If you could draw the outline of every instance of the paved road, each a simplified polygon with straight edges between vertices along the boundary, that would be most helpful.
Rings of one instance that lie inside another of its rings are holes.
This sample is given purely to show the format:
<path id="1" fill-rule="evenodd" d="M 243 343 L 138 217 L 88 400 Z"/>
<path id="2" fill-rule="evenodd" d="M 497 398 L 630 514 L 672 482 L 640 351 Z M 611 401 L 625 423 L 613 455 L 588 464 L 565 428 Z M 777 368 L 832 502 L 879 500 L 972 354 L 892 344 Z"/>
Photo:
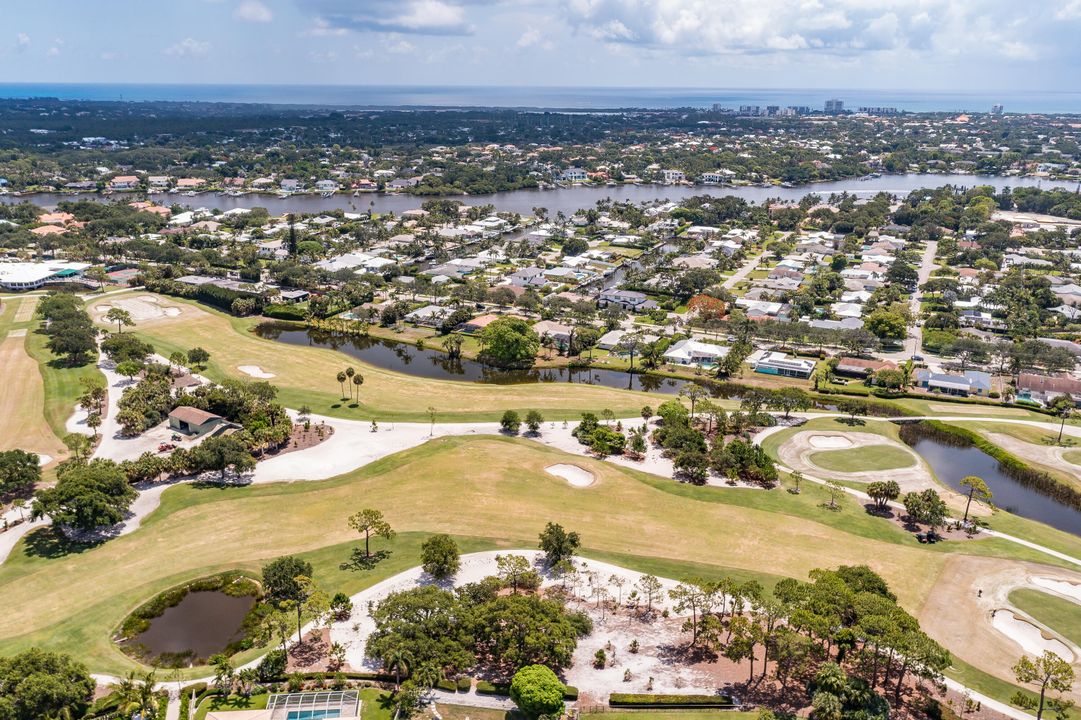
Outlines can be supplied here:
<path id="1" fill-rule="evenodd" d="M 919 320 L 920 314 L 920 301 L 922 294 L 918 289 L 922 285 L 927 282 L 937 265 L 935 259 L 937 252 L 937 241 L 927 241 L 925 250 L 917 270 L 917 290 L 913 293 L 909 300 L 910 311 L 913 317 Z M 922 344 L 922 326 L 916 325 L 910 329 L 902 350 L 896 352 L 879 354 L 880 358 L 902 363 L 921 351 Z"/>
<path id="2" fill-rule="evenodd" d="M 730 289 L 743 280 L 752 272 L 756 269 L 760 262 L 765 256 L 768 253 L 764 251 L 758 255 L 753 257 L 746 261 L 744 265 L 731 276 L 722 283 L 723 288 Z"/>

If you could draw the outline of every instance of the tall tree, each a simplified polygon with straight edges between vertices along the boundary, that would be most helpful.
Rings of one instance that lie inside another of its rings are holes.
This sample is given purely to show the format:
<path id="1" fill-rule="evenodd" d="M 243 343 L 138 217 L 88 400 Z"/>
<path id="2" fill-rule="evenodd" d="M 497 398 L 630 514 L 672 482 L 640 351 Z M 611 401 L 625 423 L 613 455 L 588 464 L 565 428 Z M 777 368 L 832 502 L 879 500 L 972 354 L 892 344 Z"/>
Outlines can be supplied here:
<path id="1" fill-rule="evenodd" d="M 388 541 L 394 538 L 395 532 L 379 510 L 370 508 L 365 508 L 351 516 L 348 521 L 351 528 L 364 535 L 365 547 L 365 557 L 370 559 L 370 537 L 374 535 Z"/>

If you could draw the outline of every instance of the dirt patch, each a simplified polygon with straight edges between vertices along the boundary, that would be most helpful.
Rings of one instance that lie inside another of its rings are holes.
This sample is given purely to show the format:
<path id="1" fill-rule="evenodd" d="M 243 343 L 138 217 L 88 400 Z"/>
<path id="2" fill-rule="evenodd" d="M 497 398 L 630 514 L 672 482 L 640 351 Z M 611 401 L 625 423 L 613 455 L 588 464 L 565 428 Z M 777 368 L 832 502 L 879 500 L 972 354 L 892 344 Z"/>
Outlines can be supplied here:
<path id="1" fill-rule="evenodd" d="M 277 375 L 264 371 L 259 365 L 243 365 L 236 368 L 246 375 L 259 379 L 269 379 L 274 377 Z"/>
<path id="2" fill-rule="evenodd" d="M 309 427 L 305 428 L 304 424 L 297 422 L 294 426 L 290 438 L 281 448 L 264 453 L 261 459 L 267 459 L 314 447 L 328 440 L 334 433 L 334 428 L 324 423 L 311 423 Z"/>
<path id="3" fill-rule="evenodd" d="M 566 480 L 570 485 L 580 488 L 587 487 L 593 485 L 595 481 L 595 477 L 593 473 L 576 465 L 570 464 L 557 464 L 546 467 L 545 471 L 550 474 Z"/>
<path id="4" fill-rule="evenodd" d="M 27 334 L 27 328 L 21 328 L 19 329 L 14 329 L 9 332 L 7 336 L 14 338 L 21 337 L 25 337 Z"/>

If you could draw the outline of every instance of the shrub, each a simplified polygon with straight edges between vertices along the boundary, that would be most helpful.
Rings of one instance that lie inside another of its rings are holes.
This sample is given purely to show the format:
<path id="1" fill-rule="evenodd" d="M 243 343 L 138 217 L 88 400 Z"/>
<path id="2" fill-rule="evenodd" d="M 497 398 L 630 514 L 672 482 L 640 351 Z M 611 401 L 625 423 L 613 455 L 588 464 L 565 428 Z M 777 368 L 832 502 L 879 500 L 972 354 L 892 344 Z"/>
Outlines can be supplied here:
<path id="1" fill-rule="evenodd" d="M 476 688 L 477 695 L 506 696 L 510 694 L 510 686 L 505 683 L 495 683 L 485 680 L 478 680 Z"/>
<path id="2" fill-rule="evenodd" d="M 451 680 L 445 679 L 441 679 L 436 684 L 436 688 L 448 692 L 457 692 L 457 683 Z"/>
<path id="3" fill-rule="evenodd" d="M 472 678 L 468 676 L 463 676 L 458 678 L 457 683 L 457 690 L 460 692 L 467 692 L 471 689 L 472 683 Z"/>
<path id="4" fill-rule="evenodd" d="M 272 304 L 266 306 L 263 310 L 263 315 L 271 318 L 288 321 L 304 321 L 307 317 L 307 312 L 303 309 L 295 305 L 285 304 Z"/>
<path id="5" fill-rule="evenodd" d="M 544 665 L 529 665 L 518 670 L 511 683 L 510 690 L 511 698 L 523 713 L 529 717 L 538 717 L 542 715 L 555 715 L 562 712 L 565 687 L 552 670 Z"/>
<path id="6" fill-rule="evenodd" d="M 268 682 L 276 679 L 282 676 L 285 672 L 287 664 L 287 653 L 283 650 L 277 649 L 269 652 L 262 659 L 257 667 L 257 676 L 261 682 Z"/>

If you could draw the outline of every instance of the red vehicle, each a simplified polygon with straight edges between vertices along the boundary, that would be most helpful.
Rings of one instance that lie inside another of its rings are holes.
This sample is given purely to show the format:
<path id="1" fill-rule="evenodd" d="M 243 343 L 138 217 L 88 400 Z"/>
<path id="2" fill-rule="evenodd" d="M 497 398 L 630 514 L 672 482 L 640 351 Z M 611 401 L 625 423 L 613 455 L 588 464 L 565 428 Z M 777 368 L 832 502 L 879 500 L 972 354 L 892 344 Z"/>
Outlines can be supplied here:
<path id="1" fill-rule="evenodd" d="M 161 453 L 173 450 L 177 447 L 175 444 L 169 443 L 164 443 L 164 442 L 158 445 L 158 452 Z"/>

